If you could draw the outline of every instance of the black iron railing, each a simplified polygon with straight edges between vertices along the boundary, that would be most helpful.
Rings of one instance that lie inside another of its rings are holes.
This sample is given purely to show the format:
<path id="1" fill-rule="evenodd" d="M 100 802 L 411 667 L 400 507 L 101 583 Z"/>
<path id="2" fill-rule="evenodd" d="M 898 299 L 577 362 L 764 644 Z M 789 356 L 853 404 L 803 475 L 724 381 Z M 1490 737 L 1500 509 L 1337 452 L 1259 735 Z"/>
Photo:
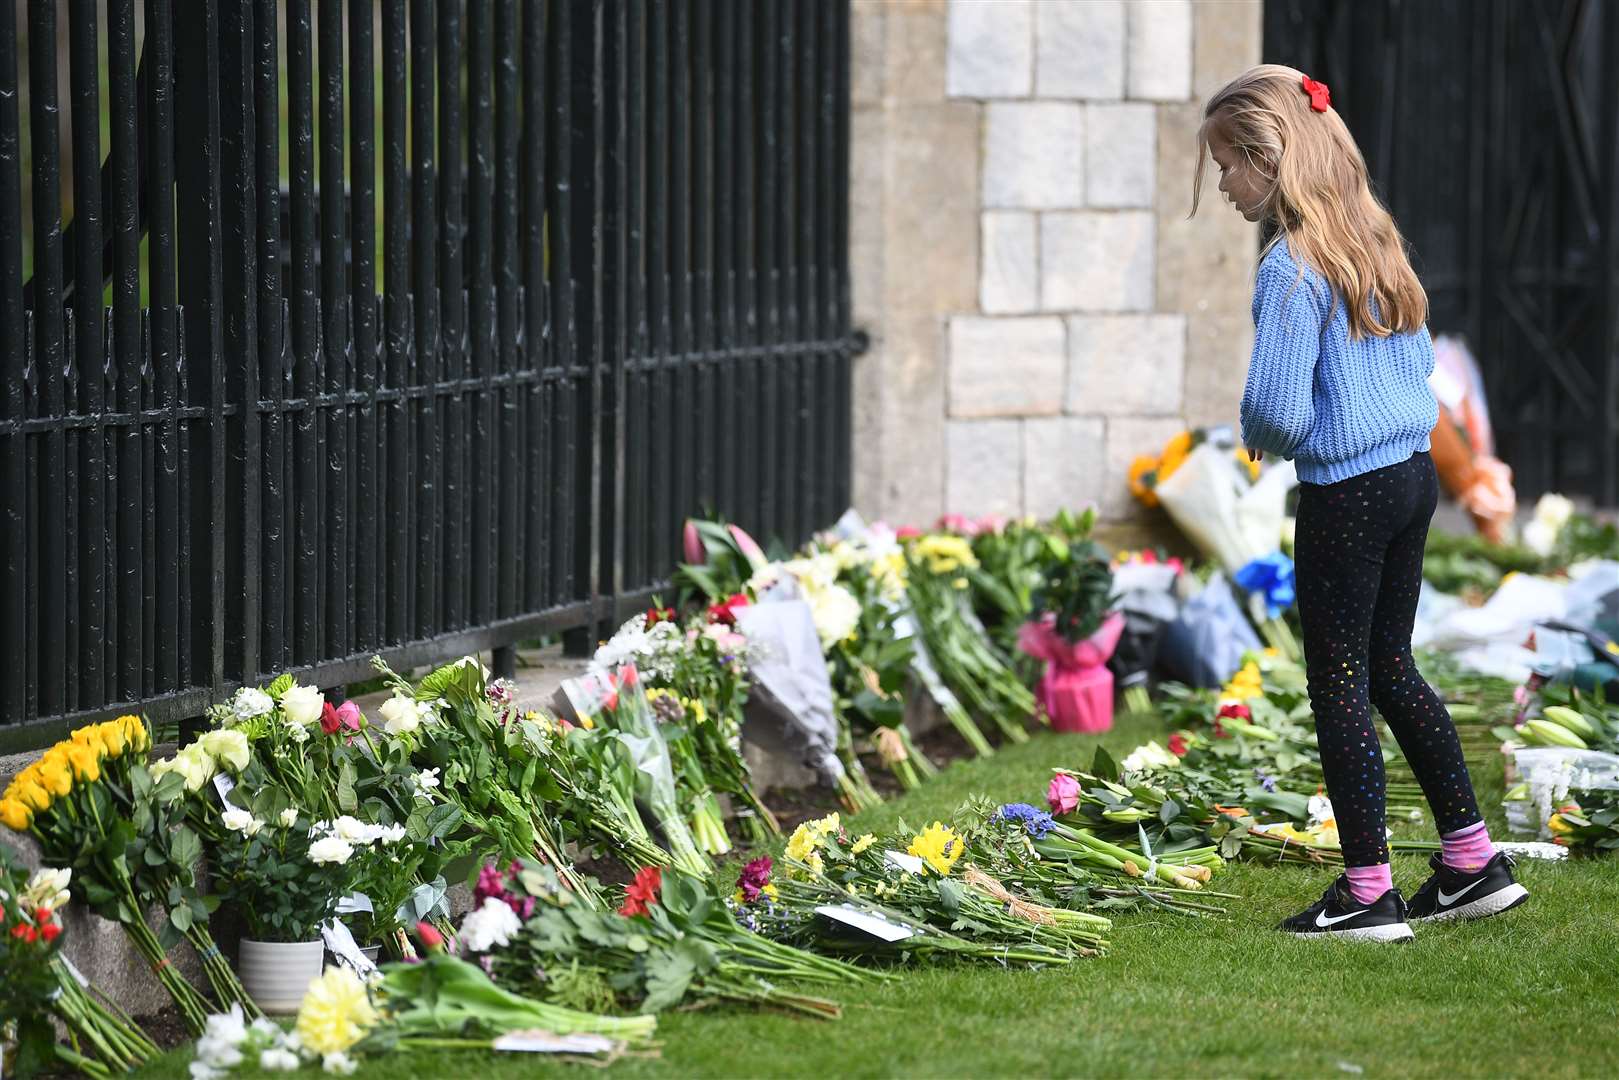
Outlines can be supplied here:
<path id="1" fill-rule="evenodd" d="M 139 705 L 155 719 L 189 717 L 238 686 L 287 669 L 329 688 L 366 677 L 374 652 L 406 666 L 564 631 L 584 642 L 658 589 L 678 559 L 680 520 L 713 509 L 762 534 L 795 541 L 848 503 L 850 350 L 847 260 L 848 5 L 824 0 L 471 0 L 337 0 L 107 1 L 103 27 L 94 0 L 68 3 L 30 2 L 22 41 L 12 0 L 0 0 L 0 655 L 0 749 L 40 744 L 75 722 Z M 57 117 L 59 34 L 68 47 L 72 205 L 65 214 Z M 102 80 L 110 112 L 110 147 L 101 146 Z"/>

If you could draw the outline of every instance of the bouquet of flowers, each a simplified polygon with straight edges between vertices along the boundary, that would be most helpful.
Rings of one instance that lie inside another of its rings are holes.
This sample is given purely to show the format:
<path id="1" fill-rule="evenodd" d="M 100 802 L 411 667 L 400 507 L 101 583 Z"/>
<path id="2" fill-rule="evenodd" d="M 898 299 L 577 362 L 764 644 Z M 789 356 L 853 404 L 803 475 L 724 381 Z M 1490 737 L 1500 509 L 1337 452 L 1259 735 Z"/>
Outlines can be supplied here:
<path id="1" fill-rule="evenodd" d="M 39 844 L 45 861 L 72 871 L 72 891 L 102 917 L 119 923 L 195 1032 L 200 1030 L 208 1011 L 206 1000 L 173 968 L 166 955 L 168 947 L 183 937 L 194 947 L 217 998 L 257 1012 L 205 925 L 213 906 L 196 891 L 193 871 L 201 856 L 201 840 L 185 823 L 185 792 L 201 789 L 221 763 L 205 750 L 191 751 L 184 766 L 146 765 L 150 734 L 140 717 L 128 716 L 78 729 L 17 776 L 0 799 L 0 820 L 12 829 L 30 834 Z M 163 904 L 168 916 L 160 935 L 154 934 L 144 918 L 147 904 Z M 225 768 L 240 760 L 231 746 Z"/>
<path id="2" fill-rule="evenodd" d="M 104 1078 L 135 1069 L 158 1055 L 157 1047 L 121 1009 L 87 983 L 60 953 L 63 942 L 62 912 L 69 903 L 70 870 L 42 869 L 29 876 L 13 862 L 7 849 L 0 845 L 0 968 L 6 975 L 0 982 L 0 1028 L 13 1024 L 18 1060 L 5 1063 L 23 1076 L 53 1060 L 94 1078 Z M 59 1044 L 49 1021 L 56 1019 L 68 1033 L 70 1045 Z"/>
<path id="3" fill-rule="evenodd" d="M 939 534 L 916 538 L 908 547 L 908 593 L 927 655 L 954 696 L 970 703 L 978 714 L 990 717 L 1009 741 L 1022 742 L 1028 738 L 1020 719 L 1035 713 L 1036 700 L 995 648 L 970 604 L 968 572 L 979 564 L 970 544 L 961 537 Z M 970 718 L 950 716 L 958 729 L 980 755 L 990 752 L 988 744 Z"/>
<path id="4" fill-rule="evenodd" d="M 938 821 L 914 835 L 902 822 L 894 839 L 881 843 L 871 833 L 851 838 L 836 814 L 799 826 L 786 850 L 786 874 L 775 882 L 779 894 L 771 900 L 812 910 L 818 919 L 775 923 L 826 949 L 873 956 L 950 955 L 1036 965 L 1067 962 L 1105 950 L 1108 919 L 1077 911 L 1044 907 L 1017 896 L 982 870 L 961 862 L 968 843 L 960 833 Z"/>
<path id="5" fill-rule="evenodd" d="M 653 1014 L 691 1000 L 715 999 L 788 1008 L 818 1016 L 836 1017 L 837 1004 L 777 987 L 778 978 L 831 984 L 863 981 L 867 976 L 850 966 L 760 938 L 742 927 L 707 881 L 651 867 L 641 869 L 616 912 L 584 909 L 559 887 L 549 869 L 520 861 L 501 868 L 488 865 L 480 875 L 474 901 L 479 905 L 463 924 L 460 940 L 464 954 L 477 957 L 501 986 L 559 1004 L 601 1011 L 634 1008 Z"/>
<path id="6" fill-rule="evenodd" d="M 359 1059 L 414 1048 L 552 1052 L 575 1058 L 614 1057 L 628 1044 L 646 1042 L 655 1031 L 655 1017 L 619 1018 L 596 1016 L 521 998 L 494 985 L 482 970 L 444 953 L 442 937 L 425 923 L 420 929 L 428 955 L 416 963 L 387 965 L 370 985 L 347 967 L 329 967 L 307 989 L 291 1032 L 261 1018 L 248 1023 L 239 1009 L 209 1017 L 190 1069 L 193 1080 L 218 1080 L 244 1064 L 264 1072 L 298 1071 L 304 1064 L 319 1064 L 326 1073 L 345 1075 L 355 1071 Z"/>
<path id="7" fill-rule="evenodd" d="M 669 746 L 642 687 L 636 667 L 627 664 L 613 673 L 593 673 L 564 683 L 563 690 L 579 716 L 590 721 L 592 728 L 616 741 L 621 766 L 616 772 L 622 781 L 626 765 L 635 797 L 649 808 L 667 842 L 674 866 L 701 878 L 713 870 L 705 855 L 700 851 L 686 823 L 674 777 Z"/>

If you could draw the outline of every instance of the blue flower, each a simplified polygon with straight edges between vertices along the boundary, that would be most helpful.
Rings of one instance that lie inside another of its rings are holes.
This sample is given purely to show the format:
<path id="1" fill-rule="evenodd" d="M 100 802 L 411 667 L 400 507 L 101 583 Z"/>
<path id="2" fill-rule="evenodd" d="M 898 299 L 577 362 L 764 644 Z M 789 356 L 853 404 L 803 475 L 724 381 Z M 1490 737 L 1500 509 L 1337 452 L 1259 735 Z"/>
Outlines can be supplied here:
<path id="1" fill-rule="evenodd" d="M 1026 803 L 1010 803 L 1000 807 L 996 815 L 996 820 L 1007 823 L 1021 824 L 1025 832 L 1034 839 L 1044 838 L 1055 825 L 1050 814 Z"/>
<path id="2" fill-rule="evenodd" d="M 1254 773 L 1255 777 L 1267 792 L 1275 792 L 1277 789 L 1277 783 L 1276 778 L 1268 774 L 1262 768 L 1255 768 Z"/>
<path id="3" fill-rule="evenodd" d="M 1233 581 L 1240 587 L 1250 592 L 1260 593 L 1263 597 L 1268 616 L 1273 619 L 1278 618 L 1284 610 L 1292 606 L 1296 598 L 1293 562 L 1285 555 L 1278 552 L 1251 561 L 1233 574 Z"/>

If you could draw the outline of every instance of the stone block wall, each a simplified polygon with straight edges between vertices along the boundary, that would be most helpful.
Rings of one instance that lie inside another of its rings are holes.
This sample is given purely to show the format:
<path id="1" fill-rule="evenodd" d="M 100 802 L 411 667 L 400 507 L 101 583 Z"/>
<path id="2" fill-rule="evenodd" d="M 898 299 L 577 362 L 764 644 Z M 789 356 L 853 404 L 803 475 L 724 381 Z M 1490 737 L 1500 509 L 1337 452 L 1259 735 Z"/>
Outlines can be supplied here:
<path id="1" fill-rule="evenodd" d="M 1187 221 L 1202 98 L 1259 58 L 1261 0 L 853 0 L 851 246 L 855 317 L 873 342 L 856 367 L 855 498 L 863 513 L 897 522 L 927 523 L 943 511 L 1039 515 L 1095 503 L 1107 520 L 1127 521 L 1137 512 L 1126 485 L 1127 464 L 1187 425 L 1233 421 L 1251 341 L 1249 301 L 1257 232 L 1214 197 Z"/>

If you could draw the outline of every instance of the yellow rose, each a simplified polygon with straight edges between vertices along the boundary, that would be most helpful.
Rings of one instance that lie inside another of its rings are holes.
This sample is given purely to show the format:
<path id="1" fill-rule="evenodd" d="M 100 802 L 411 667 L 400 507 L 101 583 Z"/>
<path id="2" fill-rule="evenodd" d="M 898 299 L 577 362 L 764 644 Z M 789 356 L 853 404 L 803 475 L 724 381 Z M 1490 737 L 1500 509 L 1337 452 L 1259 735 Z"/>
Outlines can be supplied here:
<path id="1" fill-rule="evenodd" d="M 0 801 L 0 823 L 14 831 L 20 832 L 25 830 L 32 824 L 33 813 L 29 806 L 15 798 L 7 798 Z"/>
<path id="2" fill-rule="evenodd" d="M 121 756 L 127 743 L 126 733 L 123 726 L 116 721 L 110 721 L 100 725 L 100 735 L 108 757 L 117 757 Z"/>
<path id="3" fill-rule="evenodd" d="M 87 745 L 81 745 L 70 749 L 69 756 L 73 777 L 83 782 L 97 782 L 100 778 L 100 757 L 93 748 Z"/>
<path id="4" fill-rule="evenodd" d="M 47 791 L 37 783 L 32 780 L 18 782 L 16 798 L 37 813 L 48 810 L 51 804 L 51 798 Z"/>
<path id="5" fill-rule="evenodd" d="M 139 716 L 131 715 L 125 715 L 114 721 L 123 727 L 128 747 L 133 751 L 139 753 L 149 749 L 150 743 L 149 734 L 145 725 Z"/>
<path id="6" fill-rule="evenodd" d="M 72 789 L 72 780 L 71 765 L 53 761 L 44 765 L 39 772 L 39 783 L 48 794 L 57 797 L 66 796 Z"/>

